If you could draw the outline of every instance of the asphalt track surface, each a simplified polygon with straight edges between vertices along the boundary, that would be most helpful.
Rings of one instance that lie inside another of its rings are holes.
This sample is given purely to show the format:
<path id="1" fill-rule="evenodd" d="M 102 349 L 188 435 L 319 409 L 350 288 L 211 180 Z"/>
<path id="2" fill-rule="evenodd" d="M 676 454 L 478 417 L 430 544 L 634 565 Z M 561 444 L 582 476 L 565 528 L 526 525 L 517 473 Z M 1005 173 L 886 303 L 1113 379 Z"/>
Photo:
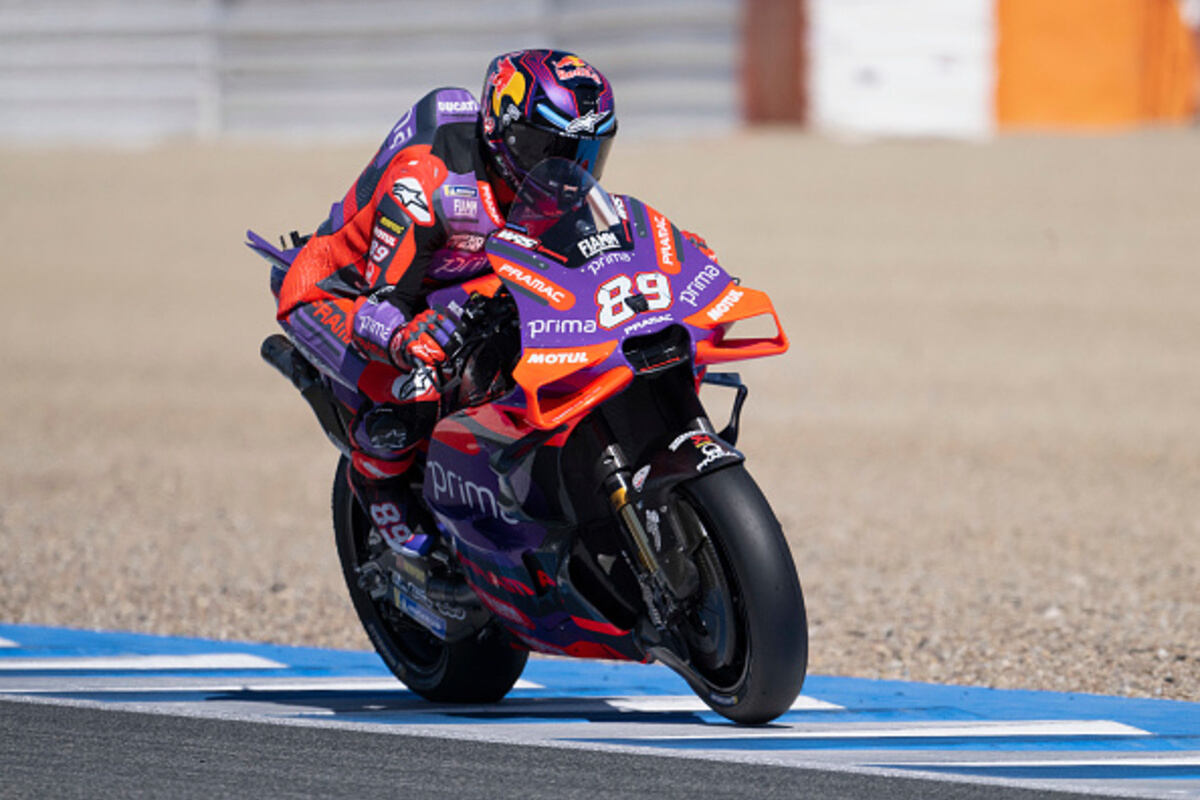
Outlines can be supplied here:
<path id="1" fill-rule="evenodd" d="M 413 695 L 392 677 L 373 653 L 0 624 L 0 796 L 317 796 L 365 793 L 412 797 L 620 797 L 630 795 L 741 797 L 1065 797 L 1075 792 L 1158 798 L 1200 797 L 1200 707 L 1190 703 L 811 676 L 794 707 L 769 726 L 736 727 L 706 708 L 673 673 L 659 665 L 535 658 L 503 703 L 478 706 L 433 704 Z"/>
<path id="2" fill-rule="evenodd" d="M 7 797 L 118 797 L 169 796 L 174 798 L 376 796 L 483 798 L 591 798 L 600 797 L 677 798 L 718 797 L 862 799 L 888 797 L 896 800 L 1072 798 L 1089 795 L 1017 789 L 1011 786 L 973 785 L 915 779 L 619 753 L 609 753 L 205 719 L 15 702 L 0 703 L 0 771 L 5 775 L 0 793 Z"/>

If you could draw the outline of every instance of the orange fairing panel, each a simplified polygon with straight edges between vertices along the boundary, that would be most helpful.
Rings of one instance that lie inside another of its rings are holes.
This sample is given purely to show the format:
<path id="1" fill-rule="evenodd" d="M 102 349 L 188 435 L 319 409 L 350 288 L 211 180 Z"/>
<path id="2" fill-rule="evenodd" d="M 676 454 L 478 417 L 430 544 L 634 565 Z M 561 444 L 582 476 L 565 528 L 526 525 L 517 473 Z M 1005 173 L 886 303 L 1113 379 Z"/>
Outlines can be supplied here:
<path id="1" fill-rule="evenodd" d="M 633 373 L 628 367 L 618 366 L 605 372 L 583 388 L 557 395 L 547 390 L 555 383 L 579 371 L 604 362 L 616 350 L 616 340 L 596 345 L 567 348 L 526 349 L 513 374 L 516 382 L 525 390 L 528 418 L 536 428 L 549 429 L 585 412 L 622 389 L 632 380 Z"/>
<path id="2" fill-rule="evenodd" d="M 696 366 L 776 355 L 788 350 L 788 341 L 767 293 L 731 283 L 714 301 L 699 311 L 685 318 L 684 322 L 696 328 L 715 330 L 715 336 L 710 340 L 696 342 Z M 771 337 L 732 338 L 727 336 L 727 331 L 732 323 L 769 314 L 775 324 L 776 334 Z"/>
<path id="3" fill-rule="evenodd" d="M 464 282 L 461 287 L 468 295 L 474 292 L 477 292 L 487 297 L 494 297 L 496 293 L 502 285 L 500 278 L 493 273 L 487 273 L 479 277 Z"/>

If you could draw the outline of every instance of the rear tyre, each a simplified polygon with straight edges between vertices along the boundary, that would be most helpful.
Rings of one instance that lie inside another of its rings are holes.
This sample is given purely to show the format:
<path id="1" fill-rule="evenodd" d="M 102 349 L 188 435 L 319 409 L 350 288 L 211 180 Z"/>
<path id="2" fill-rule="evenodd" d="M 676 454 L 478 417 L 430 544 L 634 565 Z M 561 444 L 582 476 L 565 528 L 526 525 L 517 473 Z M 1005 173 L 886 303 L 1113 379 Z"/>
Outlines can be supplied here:
<path id="1" fill-rule="evenodd" d="M 414 692 L 432 701 L 460 703 L 489 703 L 501 700 L 517 681 L 526 663 L 529 652 L 513 649 L 498 628 L 487 628 L 477 636 L 454 644 L 447 644 L 407 617 L 385 600 L 375 601 L 358 583 L 358 567 L 376 555 L 382 544 L 373 548 L 368 542 L 371 525 L 350 490 L 346 472 L 348 460 L 341 458 L 333 484 L 332 505 L 336 544 L 343 573 L 354 608 L 375 649 L 396 677 Z"/>
<path id="2" fill-rule="evenodd" d="M 701 580 L 697 601 L 678 629 L 700 681 L 690 680 L 697 694 L 718 713 L 741 724 L 763 724 L 785 712 L 799 694 L 806 674 L 808 642 L 806 615 L 801 587 L 783 531 L 763 494 L 741 464 L 703 475 L 676 488 L 673 511 L 686 539 L 697 544 L 692 556 Z"/>

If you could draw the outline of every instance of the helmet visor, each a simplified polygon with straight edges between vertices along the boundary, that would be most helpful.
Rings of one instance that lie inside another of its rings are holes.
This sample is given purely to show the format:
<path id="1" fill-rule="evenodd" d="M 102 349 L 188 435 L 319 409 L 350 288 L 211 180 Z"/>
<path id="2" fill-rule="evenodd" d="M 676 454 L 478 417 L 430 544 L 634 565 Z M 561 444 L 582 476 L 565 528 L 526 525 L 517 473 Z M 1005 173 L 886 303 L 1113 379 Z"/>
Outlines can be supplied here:
<path id="1" fill-rule="evenodd" d="M 596 178 L 600 177 L 613 141 L 612 133 L 599 137 L 588 137 L 574 136 L 537 127 L 526 122 L 516 121 L 511 124 L 505 143 L 514 162 L 526 174 L 543 160 L 554 157 L 562 158 L 575 162 Z"/>

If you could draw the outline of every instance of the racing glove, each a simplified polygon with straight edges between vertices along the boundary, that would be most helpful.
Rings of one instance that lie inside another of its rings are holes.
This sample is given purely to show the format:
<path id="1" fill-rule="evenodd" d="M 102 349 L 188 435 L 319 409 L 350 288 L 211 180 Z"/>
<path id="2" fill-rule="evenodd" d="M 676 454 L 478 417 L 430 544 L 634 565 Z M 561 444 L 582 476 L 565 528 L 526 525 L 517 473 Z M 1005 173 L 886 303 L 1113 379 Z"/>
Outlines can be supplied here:
<path id="1" fill-rule="evenodd" d="M 443 362 L 457 350 L 459 339 L 455 334 L 457 327 L 453 319 L 438 309 L 431 308 L 422 312 L 394 334 L 389 346 L 389 356 L 398 367 L 410 369 L 423 365 L 434 366 Z"/>

